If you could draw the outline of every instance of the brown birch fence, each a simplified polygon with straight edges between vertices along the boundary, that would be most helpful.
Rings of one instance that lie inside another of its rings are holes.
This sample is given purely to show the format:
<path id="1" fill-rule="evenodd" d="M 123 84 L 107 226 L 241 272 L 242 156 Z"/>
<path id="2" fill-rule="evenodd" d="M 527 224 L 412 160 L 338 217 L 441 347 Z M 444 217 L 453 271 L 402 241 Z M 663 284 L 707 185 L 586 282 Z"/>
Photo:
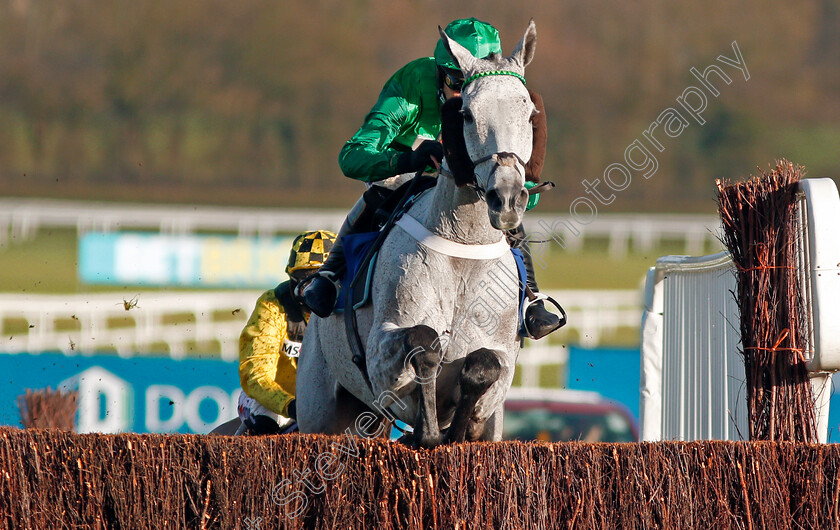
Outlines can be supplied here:
<path id="1" fill-rule="evenodd" d="M 262 437 L 233 437 L 186 435 L 83 435 L 54 431 L 0 429 L 0 528 L 222 528 L 226 529 L 319 528 L 600 528 L 839 528 L 840 446 L 777 442 L 664 442 L 652 444 L 521 443 L 515 442 L 465 444 L 418 452 L 389 441 L 309 435 Z"/>

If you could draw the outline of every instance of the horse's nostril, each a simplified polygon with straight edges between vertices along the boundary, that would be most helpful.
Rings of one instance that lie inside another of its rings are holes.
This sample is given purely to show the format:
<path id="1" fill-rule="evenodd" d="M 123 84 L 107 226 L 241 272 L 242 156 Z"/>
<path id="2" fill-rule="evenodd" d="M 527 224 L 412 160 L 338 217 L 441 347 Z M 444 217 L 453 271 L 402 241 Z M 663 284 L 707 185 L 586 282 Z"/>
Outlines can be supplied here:
<path id="1" fill-rule="evenodd" d="M 518 207 L 522 208 L 526 207 L 529 199 L 529 194 L 528 189 L 522 188 L 519 193 L 516 199 L 516 203 L 515 203 L 514 207 Z"/>
<path id="2" fill-rule="evenodd" d="M 492 209 L 497 211 L 502 209 L 503 202 L 499 194 L 494 188 L 486 192 L 486 199 L 488 206 Z"/>

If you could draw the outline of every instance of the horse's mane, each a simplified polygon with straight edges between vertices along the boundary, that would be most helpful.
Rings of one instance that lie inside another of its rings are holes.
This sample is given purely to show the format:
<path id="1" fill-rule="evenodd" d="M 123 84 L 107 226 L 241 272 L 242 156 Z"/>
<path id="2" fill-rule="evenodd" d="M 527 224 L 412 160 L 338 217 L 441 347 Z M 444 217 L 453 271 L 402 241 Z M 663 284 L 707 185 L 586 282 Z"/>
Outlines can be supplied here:
<path id="1" fill-rule="evenodd" d="M 529 95 L 537 110 L 537 114 L 532 118 L 533 132 L 533 145 L 532 154 L 525 167 L 525 177 L 527 181 L 538 183 L 543 167 L 546 153 L 547 135 L 547 127 L 545 110 L 543 100 L 540 94 L 528 89 Z"/>
<path id="2" fill-rule="evenodd" d="M 463 128 L 463 116 L 460 112 L 463 104 L 461 97 L 455 97 L 446 101 L 441 109 L 441 119 L 442 127 L 441 131 L 444 150 L 444 155 L 457 186 L 461 188 L 474 180 L 474 166 L 467 151 Z"/>

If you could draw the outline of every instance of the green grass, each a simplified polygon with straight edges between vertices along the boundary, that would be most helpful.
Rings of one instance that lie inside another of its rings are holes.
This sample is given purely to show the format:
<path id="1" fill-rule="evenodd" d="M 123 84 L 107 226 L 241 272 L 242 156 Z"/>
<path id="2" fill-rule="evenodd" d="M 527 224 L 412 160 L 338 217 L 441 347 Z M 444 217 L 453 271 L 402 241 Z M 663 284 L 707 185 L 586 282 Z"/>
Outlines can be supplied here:
<path id="1" fill-rule="evenodd" d="M 840 166 L 836 154 L 837 145 L 840 144 L 840 125 L 830 124 L 807 127 L 766 127 L 764 132 L 778 157 L 785 157 L 792 162 L 804 165 L 807 172 L 807 177 L 815 178 L 828 176 L 837 177 Z"/>
<path id="2" fill-rule="evenodd" d="M 567 370 L 565 364 L 547 364 L 540 367 L 538 371 L 538 379 L 537 386 L 544 388 L 564 388 L 566 385 Z M 522 372 L 523 368 L 522 365 L 516 365 L 512 386 L 522 386 Z"/>
<path id="3" fill-rule="evenodd" d="M 17 293 L 54 294 L 88 292 L 123 291 L 130 290 L 132 286 L 117 287 L 113 286 L 93 286 L 82 283 L 77 277 L 78 257 L 76 230 L 70 229 L 43 229 L 34 237 L 27 239 L 10 239 L 0 250 L 0 292 Z"/>
<path id="4" fill-rule="evenodd" d="M 535 261 L 535 266 L 537 279 L 542 290 L 555 289 L 636 289 L 642 287 L 647 270 L 655 264 L 658 257 L 673 254 L 680 255 L 685 254 L 684 244 L 672 241 L 667 241 L 647 253 L 632 252 L 621 258 L 612 258 L 608 251 L 608 243 L 604 238 L 585 241 L 583 250 L 575 253 L 564 250 L 557 245 L 550 246 L 541 256 L 547 265 L 544 269 Z M 719 252 L 720 248 L 710 244 L 703 251 L 708 254 Z"/>
<path id="5" fill-rule="evenodd" d="M 50 293 L 70 293 L 86 290 L 79 283 L 76 272 L 78 262 L 77 249 L 77 242 L 75 230 L 63 229 L 48 229 L 40 231 L 34 238 L 24 240 L 10 239 L 0 250 L 0 292 L 52 294 Z"/>

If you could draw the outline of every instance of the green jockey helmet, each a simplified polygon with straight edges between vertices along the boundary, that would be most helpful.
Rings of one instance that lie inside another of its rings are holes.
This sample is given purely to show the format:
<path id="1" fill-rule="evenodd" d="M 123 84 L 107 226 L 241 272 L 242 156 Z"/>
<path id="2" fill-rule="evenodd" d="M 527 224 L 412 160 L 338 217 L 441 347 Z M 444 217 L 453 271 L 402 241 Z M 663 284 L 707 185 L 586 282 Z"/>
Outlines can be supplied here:
<path id="1" fill-rule="evenodd" d="M 449 37 L 464 47 L 475 57 L 481 59 L 485 58 L 492 53 L 501 53 L 500 37 L 497 30 L 491 25 L 473 18 L 453 20 L 444 30 Z M 446 69 L 460 71 L 459 67 L 446 49 L 443 39 L 439 39 L 434 52 L 435 61 L 438 66 Z"/>

